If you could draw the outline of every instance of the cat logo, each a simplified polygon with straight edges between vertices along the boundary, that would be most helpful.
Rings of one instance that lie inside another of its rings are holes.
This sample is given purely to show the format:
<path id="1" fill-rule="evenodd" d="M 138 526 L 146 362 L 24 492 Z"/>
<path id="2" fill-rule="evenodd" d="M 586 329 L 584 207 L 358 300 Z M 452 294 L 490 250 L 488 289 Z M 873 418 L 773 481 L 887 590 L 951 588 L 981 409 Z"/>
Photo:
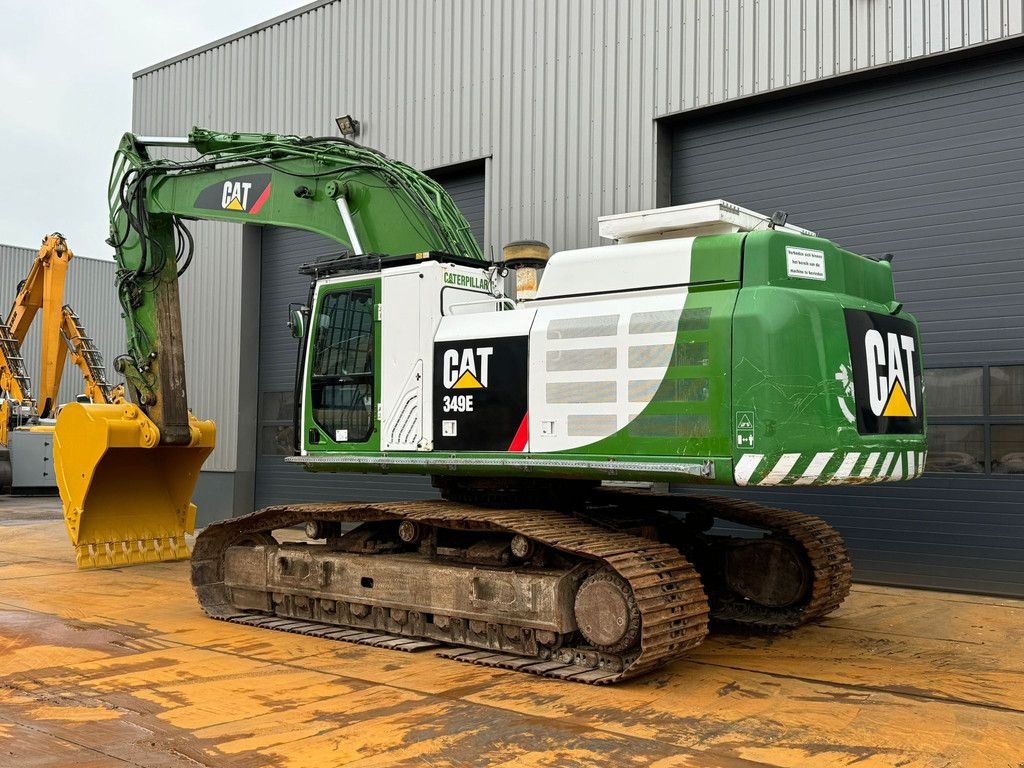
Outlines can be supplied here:
<path id="1" fill-rule="evenodd" d="M 446 389 L 482 389 L 488 386 L 490 356 L 493 354 L 493 347 L 478 347 L 479 348 L 451 349 L 446 350 L 443 355 L 443 384 Z"/>
<path id="2" fill-rule="evenodd" d="M 911 418 L 917 416 L 916 389 L 916 374 L 914 365 L 915 339 L 911 336 L 889 332 L 884 335 L 874 328 L 865 333 L 864 340 L 865 352 L 868 363 L 868 391 L 870 407 L 875 416 Z"/>
<path id="3" fill-rule="evenodd" d="M 217 209 L 254 215 L 259 213 L 271 195 L 271 174 L 251 174 L 230 179 L 210 185 L 201 191 L 195 203 L 196 208 Z"/>
<path id="4" fill-rule="evenodd" d="M 846 308 L 845 313 L 852 375 L 842 366 L 835 378 L 842 389 L 839 406 L 846 421 L 855 421 L 860 434 L 918 434 L 924 430 L 922 376 L 916 327 L 910 319 Z M 851 414 L 847 400 L 851 394 L 854 406 Z"/>
<path id="5" fill-rule="evenodd" d="M 432 400 L 432 437 L 434 448 L 440 450 L 523 451 L 528 441 L 527 402 L 528 398 L 527 369 L 528 335 L 437 341 L 433 345 Z"/>
<path id="6" fill-rule="evenodd" d="M 223 186 L 222 199 L 221 205 L 223 209 L 242 211 L 247 209 L 249 193 L 252 187 L 252 182 L 226 181 Z"/>

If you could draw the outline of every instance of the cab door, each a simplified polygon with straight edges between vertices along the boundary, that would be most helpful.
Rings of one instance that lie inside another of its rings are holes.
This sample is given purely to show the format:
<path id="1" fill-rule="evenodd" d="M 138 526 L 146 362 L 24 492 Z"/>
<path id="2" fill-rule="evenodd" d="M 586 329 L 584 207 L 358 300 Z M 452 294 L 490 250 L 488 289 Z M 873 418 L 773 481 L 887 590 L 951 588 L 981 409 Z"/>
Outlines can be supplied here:
<path id="1" fill-rule="evenodd" d="M 379 281 L 362 281 L 358 283 L 327 285 L 320 290 L 310 320 L 311 328 L 304 369 L 303 437 L 306 452 L 328 452 L 338 450 L 376 450 L 379 443 L 379 424 L 377 418 L 377 404 L 379 400 L 379 359 L 380 355 L 378 309 Z"/>

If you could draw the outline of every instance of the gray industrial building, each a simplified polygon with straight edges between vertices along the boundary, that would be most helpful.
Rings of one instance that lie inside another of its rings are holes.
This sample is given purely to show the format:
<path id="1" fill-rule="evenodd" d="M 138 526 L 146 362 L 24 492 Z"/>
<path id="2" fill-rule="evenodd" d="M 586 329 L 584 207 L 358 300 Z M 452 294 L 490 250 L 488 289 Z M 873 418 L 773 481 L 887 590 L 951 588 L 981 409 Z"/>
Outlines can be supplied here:
<path id="1" fill-rule="evenodd" d="M 113 261 L 88 258 L 78 255 L 69 262 L 67 274 L 64 303 L 72 308 L 79 317 L 89 337 L 93 339 L 105 362 L 109 382 L 114 383 L 118 381 L 111 364 L 114 356 L 124 351 L 124 329 L 115 289 Z M 37 249 L 0 244 L 0 311 L 6 316 L 18 293 L 19 284 L 24 280 L 37 257 Z M 33 387 L 32 394 L 37 393 L 41 364 L 40 334 L 41 330 L 41 319 L 38 315 L 22 345 L 22 352 Z M 57 399 L 61 403 L 72 401 L 84 391 L 82 376 L 68 356 Z M 74 242 L 68 244 L 74 252 Z"/>
<path id="2" fill-rule="evenodd" d="M 450 189 L 491 255 L 512 239 L 537 238 L 561 249 L 598 244 L 597 216 L 719 197 L 765 213 L 784 208 L 792 220 L 867 256 L 893 253 L 898 295 L 921 321 L 930 409 L 930 451 L 927 475 L 916 483 L 770 493 L 771 502 L 821 514 L 846 535 L 860 580 L 1024 596 L 1024 260 L 1024 2 L 1020 0 L 842 0 L 550 0 L 334 0 L 318 2 L 135 73 L 133 130 L 145 135 L 184 135 L 191 126 L 320 135 L 336 133 L 335 117 L 348 114 L 361 122 L 360 141 L 432 173 Z M 339 246 L 308 233 L 197 223 L 197 255 L 183 285 L 190 395 L 193 411 L 218 422 L 218 446 L 203 472 L 197 499 L 203 521 L 273 502 L 317 498 L 408 498 L 432 495 L 428 481 L 397 476 L 310 476 L 286 465 L 296 348 L 285 327 L 287 304 L 306 299 L 307 281 L 296 272 L 299 264 L 339 250 Z"/>

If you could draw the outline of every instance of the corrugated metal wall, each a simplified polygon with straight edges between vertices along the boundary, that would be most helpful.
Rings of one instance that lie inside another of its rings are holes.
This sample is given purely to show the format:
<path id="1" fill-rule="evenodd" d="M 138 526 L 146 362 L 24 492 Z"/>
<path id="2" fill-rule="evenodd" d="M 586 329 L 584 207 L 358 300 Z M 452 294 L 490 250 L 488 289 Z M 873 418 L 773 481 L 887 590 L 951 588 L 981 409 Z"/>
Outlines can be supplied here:
<path id="1" fill-rule="evenodd" d="M 844 0 L 832 4 L 807 0 L 566 0 L 339 0 L 307 6 L 302 12 L 136 74 L 133 128 L 142 134 L 184 134 L 193 123 L 223 129 L 334 133 L 333 117 L 349 112 L 363 123 L 361 141 L 424 169 L 490 156 L 486 251 L 512 239 L 540 238 L 559 249 L 595 244 L 598 215 L 654 206 L 657 188 L 656 117 L 832 76 L 1001 39 L 1024 32 L 1023 0 Z M 184 289 L 185 316 L 187 333 L 201 325 L 217 331 L 187 345 L 194 410 L 219 420 L 219 446 L 206 468 L 233 470 L 239 349 L 231 337 L 239 322 L 239 298 L 230 292 L 241 273 L 240 228 L 202 226 L 199 243 L 207 253 Z"/>
<path id="2" fill-rule="evenodd" d="M 65 303 L 71 306 L 79 316 L 89 336 L 93 338 L 103 356 L 109 381 L 113 384 L 120 383 L 121 378 L 113 372 L 111 364 L 114 357 L 125 350 L 124 331 L 114 284 L 114 262 L 76 256 L 69 264 L 65 292 Z M 17 294 L 18 285 L 26 276 L 38 252 L 28 248 L 0 245 L 0 312 L 5 318 Z M 37 396 L 40 367 L 40 320 L 38 315 L 23 345 L 23 352 L 32 381 L 32 394 Z M 81 376 L 68 358 L 59 392 L 59 402 L 72 401 L 83 389 Z"/>
<path id="3" fill-rule="evenodd" d="M 259 326 L 258 306 L 246 306 L 244 312 L 241 289 L 243 258 L 241 227 L 208 222 L 189 222 L 188 226 L 195 235 L 195 257 L 180 283 L 187 389 L 190 409 L 199 417 L 213 419 L 217 425 L 217 444 L 213 453 L 203 466 L 203 470 L 230 471 L 237 467 L 238 405 L 241 377 L 254 378 L 256 371 L 240 371 L 240 336 Z M 251 257 L 259 259 L 258 252 Z"/>

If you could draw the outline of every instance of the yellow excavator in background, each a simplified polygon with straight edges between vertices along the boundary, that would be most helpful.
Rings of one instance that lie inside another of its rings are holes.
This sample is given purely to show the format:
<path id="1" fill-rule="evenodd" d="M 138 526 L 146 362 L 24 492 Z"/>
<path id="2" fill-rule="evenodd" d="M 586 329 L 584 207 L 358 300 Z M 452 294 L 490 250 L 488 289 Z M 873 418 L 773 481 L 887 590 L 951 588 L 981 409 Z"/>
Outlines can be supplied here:
<path id="1" fill-rule="evenodd" d="M 74 255 L 59 232 L 45 237 L 26 278 L 21 283 L 6 322 L 0 322 L 0 387 L 5 395 L 0 400 L 0 486 L 19 492 L 56 492 L 52 455 L 53 420 L 58 408 L 57 398 L 68 354 L 83 376 L 85 401 L 99 404 L 123 402 L 123 387 L 111 387 L 107 380 L 102 357 L 73 309 L 63 302 L 68 265 Z M 40 371 L 38 395 L 34 396 L 22 349 L 33 320 L 42 313 Z"/>

